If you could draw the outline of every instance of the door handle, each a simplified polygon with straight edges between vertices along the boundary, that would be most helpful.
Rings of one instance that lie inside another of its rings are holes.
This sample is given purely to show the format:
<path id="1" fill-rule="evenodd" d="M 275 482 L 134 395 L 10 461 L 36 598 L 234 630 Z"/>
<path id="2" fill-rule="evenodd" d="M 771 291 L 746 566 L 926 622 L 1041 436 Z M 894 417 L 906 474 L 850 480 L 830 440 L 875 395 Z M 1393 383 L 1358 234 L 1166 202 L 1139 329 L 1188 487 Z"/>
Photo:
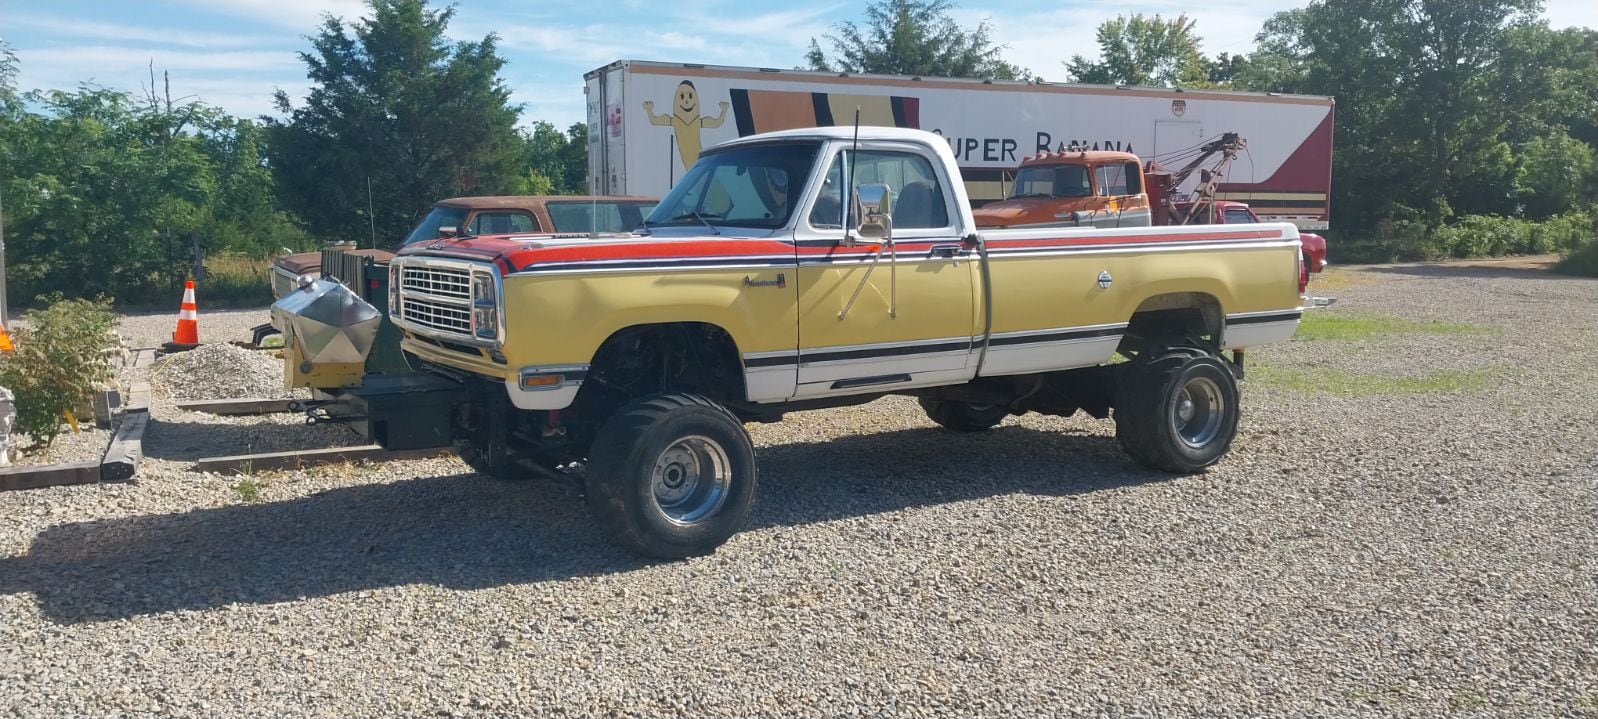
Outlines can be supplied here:
<path id="1" fill-rule="evenodd" d="M 931 246 L 928 256 L 947 259 L 955 259 L 961 254 L 964 248 L 961 244 L 940 244 Z"/>

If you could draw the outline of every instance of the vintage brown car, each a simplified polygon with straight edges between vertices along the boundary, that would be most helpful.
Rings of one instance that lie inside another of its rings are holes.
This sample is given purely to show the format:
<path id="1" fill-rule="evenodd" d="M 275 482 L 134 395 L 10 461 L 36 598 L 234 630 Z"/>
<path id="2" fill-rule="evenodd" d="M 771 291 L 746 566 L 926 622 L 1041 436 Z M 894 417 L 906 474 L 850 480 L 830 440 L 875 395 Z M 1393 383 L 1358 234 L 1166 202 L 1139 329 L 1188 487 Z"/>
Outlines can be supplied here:
<path id="1" fill-rule="evenodd" d="M 439 201 L 403 240 L 385 248 L 356 250 L 383 263 L 403 246 L 448 235 L 533 234 L 580 234 L 626 232 L 638 227 L 658 201 L 652 198 L 629 196 L 483 196 L 453 198 Z M 274 262 L 272 280 L 274 296 L 279 297 L 297 286 L 297 278 L 303 275 L 319 276 L 322 258 L 318 251 L 283 255 Z"/>

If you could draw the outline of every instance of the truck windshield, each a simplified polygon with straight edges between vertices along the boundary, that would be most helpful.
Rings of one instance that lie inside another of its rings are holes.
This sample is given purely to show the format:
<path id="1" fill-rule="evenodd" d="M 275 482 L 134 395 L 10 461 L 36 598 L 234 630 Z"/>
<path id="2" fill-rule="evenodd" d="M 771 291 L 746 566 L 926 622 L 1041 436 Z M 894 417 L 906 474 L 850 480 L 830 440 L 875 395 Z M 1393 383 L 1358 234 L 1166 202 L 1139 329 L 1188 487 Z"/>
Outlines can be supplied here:
<path id="1" fill-rule="evenodd" d="M 738 147 L 703 154 L 643 223 L 647 226 L 700 225 L 778 228 L 787 224 L 819 151 L 818 142 L 784 142 Z"/>
<path id="2" fill-rule="evenodd" d="M 434 207 L 405 239 L 402 244 L 407 245 L 439 238 L 439 227 L 453 226 L 459 229 L 468 211 L 464 208 L 444 206 L 440 205 Z"/>
<path id="3" fill-rule="evenodd" d="M 1015 199 L 1027 197 L 1087 197 L 1091 195 L 1088 168 L 1082 165 L 1038 165 L 1021 169 L 1017 175 L 1014 188 L 1009 199 Z"/>

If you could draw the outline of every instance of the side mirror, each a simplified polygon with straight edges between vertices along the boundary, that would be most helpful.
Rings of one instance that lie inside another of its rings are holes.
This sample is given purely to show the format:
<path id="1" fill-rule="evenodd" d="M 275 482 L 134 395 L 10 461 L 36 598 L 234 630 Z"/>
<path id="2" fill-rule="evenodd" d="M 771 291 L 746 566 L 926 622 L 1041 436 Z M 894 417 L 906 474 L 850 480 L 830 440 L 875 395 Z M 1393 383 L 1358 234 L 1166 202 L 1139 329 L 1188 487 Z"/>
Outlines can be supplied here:
<path id="1" fill-rule="evenodd" d="M 440 238 L 451 238 L 459 236 L 459 228 L 455 226 L 440 226 L 438 229 L 438 234 Z"/>
<path id="2" fill-rule="evenodd" d="M 892 231 L 892 218 L 891 214 L 892 196 L 891 189 L 886 183 L 862 184 L 854 190 L 853 201 L 858 224 L 853 228 L 855 237 L 872 242 L 883 243 L 891 241 Z"/>

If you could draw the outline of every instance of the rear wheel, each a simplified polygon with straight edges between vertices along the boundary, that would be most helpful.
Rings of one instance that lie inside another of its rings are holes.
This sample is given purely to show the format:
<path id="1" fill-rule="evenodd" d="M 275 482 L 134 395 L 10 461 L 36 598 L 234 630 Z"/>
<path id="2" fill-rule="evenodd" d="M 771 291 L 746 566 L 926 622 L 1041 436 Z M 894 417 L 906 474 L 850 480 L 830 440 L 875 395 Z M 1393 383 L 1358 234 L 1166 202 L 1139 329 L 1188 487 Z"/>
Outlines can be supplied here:
<path id="1" fill-rule="evenodd" d="M 1118 384 L 1114 415 L 1119 443 L 1130 456 L 1150 468 L 1179 473 L 1194 473 L 1214 464 L 1228 452 L 1239 422 L 1239 395 L 1235 378 L 1223 360 L 1197 347 L 1171 346 L 1148 350 L 1127 366 Z"/>
<path id="2" fill-rule="evenodd" d="M 998 425 L 1010 414 L 1009 409 L 1002 405 L 982 405 L 953 400 L 923 398 L 918 401 L 930 419 L 947 429 L 963 432 L 974 432 L 986 430 Z"/>
<path id="3" fill-rule="evenodd" d="M 595 518 L 614 540 L 638 553 L 672 560 L 710 553 L 741 529 L 751 512 L 756 490 L 756 471 L 752 444 L 740 421 L 719 405 L 694 394 L 661 394 L 637 400 L 624 407 L 601 427 L 590 450 L 588 469 L 588 501 Z"/>

